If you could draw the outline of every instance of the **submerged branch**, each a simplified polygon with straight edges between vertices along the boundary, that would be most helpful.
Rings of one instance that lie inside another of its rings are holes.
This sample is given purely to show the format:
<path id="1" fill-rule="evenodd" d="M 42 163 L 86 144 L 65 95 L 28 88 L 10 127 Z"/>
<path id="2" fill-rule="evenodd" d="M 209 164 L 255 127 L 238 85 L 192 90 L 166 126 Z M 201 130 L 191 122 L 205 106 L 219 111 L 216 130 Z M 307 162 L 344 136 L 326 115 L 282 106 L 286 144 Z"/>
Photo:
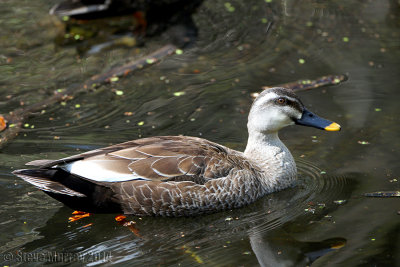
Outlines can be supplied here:
<path id="1" fill-rule="evenodd" d="M 296 92 L 299 92 L 321 87 L 326 86 L 336 85 L 347 80 L 347 76 L 343 75 L 328 75 L 326 76 L 322 76 L 314 80 L 298 80 L 298 81 L 281 84 L 270 86 L 266 86 L 262 87 L 263 90 L 267 90 L 274 87 L 282 87 L 286 88 L 291 89 Z M 260 94 L 258 93 L 252 93 L 250 97 L 255 98 Z"/>
<path id="2" fill-rule="evenodd" d="M 287 83 L 271 86 L 265 86 L 261 88 L 264 89 L 268 89 L 274 87 L 282 87 L 291 89 L 297 92 L 302 91 L 304 91 L 324 86 L 334 85 L 338 84 L 347 80 L 347 77 L 344 75 L 326 75 L 328 76 L 323 76 L 318 78 L 314 80 L 300 80 L 293 82 Z"/>
<path id="3" fill-rule="evenodd" d="M 119 67 L 114 68 L 105 73 L 93 76 L 78 86 L 72 86 L 62 90 L 55 91 L 53 96 L 34 104 L 13 110 L 7 114 L 1 115 L 0 113 L 0 148 L 1 148 L 18 135 L 22 128 L 23 122 L 28 118 L 34 115 L 34 113 L 58 102 L 64 101 L 72 98 L 79 92 L 89 89 L 97 88 L 102 85 L 115 81 L 136 71 L 154 64 L 174 53 L 177 49 L 176 45 L 168 44 L 148 55 Z"/>
<path id="4" fill-rule="evenodd" d="M 378 191 L 380 192 L 365 193 L 365 196 L 368 197 L 378 197 L 382 198 L 395 197 L 400 197 L 400 191 Z"/>

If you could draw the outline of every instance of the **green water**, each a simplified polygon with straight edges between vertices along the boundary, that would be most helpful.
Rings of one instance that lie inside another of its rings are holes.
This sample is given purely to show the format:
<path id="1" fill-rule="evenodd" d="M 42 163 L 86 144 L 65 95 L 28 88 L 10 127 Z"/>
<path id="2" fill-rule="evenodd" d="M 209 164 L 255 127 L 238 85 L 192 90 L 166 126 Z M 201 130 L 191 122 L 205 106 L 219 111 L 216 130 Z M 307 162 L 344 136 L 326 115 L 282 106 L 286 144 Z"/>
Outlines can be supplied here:
<path id="1" fill-rule="evenodd" d="M 0 151 L 0 261 L 7 266 L 38 264 L 57 262 L 74 265 L 118 264 L 130 266 L 180 265 L 231 266 L 306 266 L 313 260 L 312 266 L 400 266 L 400 198 L 367 198 L 363 194 L 378 191 L 398 191 L 400 186 L 399 149 L 399 78 L 400 57 L 399 4 L 395 1 L 255 1 L 204 1 L 193 17 L 198 30 L 197 41 L 180 55 L 173 55 L 159 63 L 109 85 L 80 93 L 64 104 L 57 103 L 32 116 L 18 137 Z M 141 238 L 114 221 L 114 215 L 97 215 L 68 224 L 71 210 L 11 174 L 11 170 L 23 168 L 27 161 L 45 158 L 55 159 L 107 145 L 147 136 L 179 134 L 202 137 L 243 151 L 247 138 L 246 121 L 252 93 L 260 91 L 261 86 L 286 83 L 300 79 L 309 79 L 328 74 L 346 74 L 350 79 L 340 85 L 298 93 L 309 110 L 342 125 L 342 132 L 332 133 L 296 126 L 286 128 L 279 134 L 298 162 L 300 182 L 296 187 L 270 195 L 245 208 L 194 218 L 127 218 L 135 221 Z M 119 46 L 93 54 L 79 55 L 76 45 L 61 46 L 55 42 L 63 25 L 47 13 L 55 1 L 10 1 L 0 1 L 0 113 L 6 113 L 16 108 L 43 100 L 52 95 L 54 90 L 78 84 L 92 76 L 151 52 L 168 42 L 168 35 L 150 37 L 141 48 Z M 333 249 L 326 249 L 339 243 L 343 245 Z"/>

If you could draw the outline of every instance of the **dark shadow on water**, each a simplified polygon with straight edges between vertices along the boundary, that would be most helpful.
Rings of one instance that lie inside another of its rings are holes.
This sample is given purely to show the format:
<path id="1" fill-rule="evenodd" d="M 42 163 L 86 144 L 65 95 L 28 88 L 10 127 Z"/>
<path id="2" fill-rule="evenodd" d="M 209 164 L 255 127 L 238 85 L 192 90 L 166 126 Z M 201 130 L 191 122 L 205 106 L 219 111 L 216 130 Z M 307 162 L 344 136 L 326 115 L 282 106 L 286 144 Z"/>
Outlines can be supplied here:
<path id="1" fill-rule="evenodd" d="M 59 30 L 58 34 L 55 40 L 56 45 L 63 47 L 67 45 L 71 45 L 76 47 L 78 54 L 83 55 L 88 55 L 112 49 L 119 46 L 132 48 L 144 46 L 149 38 L 158 37 L 163 35 L 163 44 L 171 43 L 181 48 L 186 47 L 193 44 L 197 37 L 198 31 L 192 17 L 204 0 L 181 1 L 183 0 L 165 1 L 98 1 L 101 4 L 97 5 L 83 1 L 73 1 L 67 0 L 58 4 L 51 9 L 51 13 L 60 17 L 61 22 L 57 23 Z M 108 6 L 101 2 L 112 2 Z M 91 6 L 93 10 L 100 9 L 92 12 L 89 12 Z M 87 12 L 79 11 L 87 9 Z"/>

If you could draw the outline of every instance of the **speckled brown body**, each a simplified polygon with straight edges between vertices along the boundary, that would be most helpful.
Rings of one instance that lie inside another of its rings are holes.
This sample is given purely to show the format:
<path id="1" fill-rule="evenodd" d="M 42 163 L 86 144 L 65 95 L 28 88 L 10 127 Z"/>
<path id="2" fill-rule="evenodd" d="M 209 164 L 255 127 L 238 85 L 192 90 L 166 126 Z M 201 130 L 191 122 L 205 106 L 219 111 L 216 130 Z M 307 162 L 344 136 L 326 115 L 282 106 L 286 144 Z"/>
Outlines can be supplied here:
<path id="1" fill-rule="evenodd" d="M 125 182 L 113 187 L 121 201 L 124 213 L 146 216 L 150 215 L 173 216 L 188 216 L 214 212 L 228 209 L 237 208 L 253 202 L 262 196 L 266 193 L 258 179 L 257 175 L 238 171 L 233 177 L 229 175 L 228 177 L 209 181 L 204 184 L 197 184 L 189 181 L 181 182 L 149 182 L 145 181 Z"/>

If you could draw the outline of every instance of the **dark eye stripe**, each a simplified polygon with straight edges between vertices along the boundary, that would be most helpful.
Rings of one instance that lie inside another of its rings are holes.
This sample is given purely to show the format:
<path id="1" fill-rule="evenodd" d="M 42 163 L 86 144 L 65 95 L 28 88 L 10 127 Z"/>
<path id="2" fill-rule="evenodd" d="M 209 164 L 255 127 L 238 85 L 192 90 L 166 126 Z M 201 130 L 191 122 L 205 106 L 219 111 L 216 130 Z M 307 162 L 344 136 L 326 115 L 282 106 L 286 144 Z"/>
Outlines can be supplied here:
<path id="1" fill-rule="evenodd" d="M 286 99 L 286 105 L 291 107 L 295 109 L 301 113 L 303 112 L 302 107 L 298 102 L 289 100 L 290 99 Z"/>
<path id="2" fill-rule="evenodd" d="M 301 113 L 303 112 L 303 105 L 300 99 L 290 90 L 283 88 L 271 88 L 260 93 L 260 96 L 254 101 L 253 105 L 257 105 L 257 102 L 262 101 L 264 95 L 266 95 L 270 93 L 270 92 L 274 93 L 278 96 L 277 97 L 268 101 L 269 103 L 270 104 L 284 106 L 289 106 Z M 287 99 L 285 104 L 279 104 L 276 102 L 278 98 L 283 98 Z"/>

